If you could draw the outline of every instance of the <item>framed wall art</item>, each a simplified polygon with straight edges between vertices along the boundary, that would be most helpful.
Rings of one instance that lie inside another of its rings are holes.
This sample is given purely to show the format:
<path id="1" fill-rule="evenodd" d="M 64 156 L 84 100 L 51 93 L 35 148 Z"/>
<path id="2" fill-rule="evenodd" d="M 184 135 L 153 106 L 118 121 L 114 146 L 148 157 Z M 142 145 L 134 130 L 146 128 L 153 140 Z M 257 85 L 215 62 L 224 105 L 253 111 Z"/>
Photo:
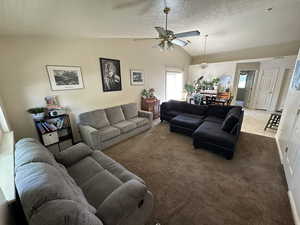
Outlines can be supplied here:
<path id="1" fill-rule="evenodd" d="M 131 70 L 130 73 L 131 85 L 144 85 L 144 72 L 141 70 Z"/>
<path id="2" fill-rule="evenodd" d="M 80 66 L 65 66 L 47 65 L 46 67 L 48 74 L 51 87 L 52 91 L 67 90 L 80 89 L 84 88 L 84 87 L 81 70 Z"/>
<path id="3" fill-rule="evenodd" d="M 102 83 L 104 93 L 105 92 L 117 91 L 121 91 L 122 89 L 121 77 L 120 60 L 110 59 L 104 58 L 100 58 L 100 64 Z"/>

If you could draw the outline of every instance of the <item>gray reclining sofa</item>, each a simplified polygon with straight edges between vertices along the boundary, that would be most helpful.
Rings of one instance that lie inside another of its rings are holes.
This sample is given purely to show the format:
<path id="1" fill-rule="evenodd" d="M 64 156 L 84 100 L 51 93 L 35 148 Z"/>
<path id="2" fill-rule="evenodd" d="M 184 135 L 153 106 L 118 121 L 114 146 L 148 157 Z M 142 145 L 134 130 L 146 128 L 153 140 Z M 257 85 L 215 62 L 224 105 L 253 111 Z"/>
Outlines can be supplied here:
<path id="1" fill-rule="evenodd" d="M 21 201 L 22 207 L 27 219 L 29 225 L 122 225 L 144 225 L 152 212 L 153 204 L 153 198 L 142 179 L 132 173 L 100 151 L 93 151 L 86 145 L 82 143 L 73 146 L 53 156 L 44 146 L 34 139 L 27 138 L 19 141 L 16 145 L 15 160 L 16 188 Z"/>
<path id="2" fill-rule="evenodd" d="M 93 149 L 98 150 L 102 150 L 130 137 L 134 136 L 143 132 L 151 128 L 152 124 L 153 116 L 151 112 L 139 111 L 136 103 L 131 103 L 123 105 L 83 113 L 79 115 L 79 128 L 81 136 L 84 142 L 88 145 Z"/>

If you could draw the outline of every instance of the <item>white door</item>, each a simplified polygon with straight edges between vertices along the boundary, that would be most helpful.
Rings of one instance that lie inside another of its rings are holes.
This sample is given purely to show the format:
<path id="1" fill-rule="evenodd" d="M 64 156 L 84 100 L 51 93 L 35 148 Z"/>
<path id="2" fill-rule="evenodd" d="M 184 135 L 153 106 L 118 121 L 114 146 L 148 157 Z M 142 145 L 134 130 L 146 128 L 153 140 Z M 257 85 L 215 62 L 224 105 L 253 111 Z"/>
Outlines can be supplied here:
<path id="1" fill-rule="evenodd" d="M 299 141 L 300 135 L 300 108 L 297 112 L 297 115 L 294 123 L 294 127 L 292 130 L 290 138 L 288 142 L 288 144 L 285 155 L 285 163 L 284 163 L 287 168 L 286 170 L 287 176 L 288 178 L 292 178 L 294 176 L 296 164 L 297 161 L 300 162 L 298 161 L 300 160 L 295 160 L 300 157 L 299 153 L 300 149 L 300 145 Z M 292 179 L 288 179 L 289 182 Z"/>
<path id="2" fill-rule="evenodd" d="M 284 76 L 280 93 L 278 108 L 276 109 L 281 110 L 283 110 L 287 95 L 289 88 L 289 87 L 293 73 L 293 70 L 291 69 L 286 69 L 284 73 Z"/>
<path id="3" fill-rule="evenodd" d="M 256 106 L 257 109 L 261 109 L 268 110 L 272 101 L 273 93 L 275 86 L 277 82 L 278 77 L 279 69 L 273 69 L 275 68 L 271 69 L 264 69 L 261 73 L 260 85 L 259 85 L 257 97 Z"/>

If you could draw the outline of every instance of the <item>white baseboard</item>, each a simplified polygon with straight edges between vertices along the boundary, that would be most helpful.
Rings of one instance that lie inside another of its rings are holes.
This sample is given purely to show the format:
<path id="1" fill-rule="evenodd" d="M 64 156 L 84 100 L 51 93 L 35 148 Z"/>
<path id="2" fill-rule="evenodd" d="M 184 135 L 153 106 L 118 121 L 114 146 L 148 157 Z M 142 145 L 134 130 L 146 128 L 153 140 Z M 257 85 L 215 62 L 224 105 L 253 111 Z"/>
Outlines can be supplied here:
<path id="1" fill-rule="evenodd" d="M 282 165 L 283 163 L 283 157 L 281 149 L 278 138 L 277 139 L 277 135 L 275 138 L 276 142 L 279 155 L 280 159 Z"/>
<path id="2" fill-rule="evenodd" d="M 300 220 L 297 210 L 293 196 L 292 192 L 290 191 L 288 191 L 288 194 L 290 202 L 292 212 L 295 224 L 296 225 L 300 225 Z"/>

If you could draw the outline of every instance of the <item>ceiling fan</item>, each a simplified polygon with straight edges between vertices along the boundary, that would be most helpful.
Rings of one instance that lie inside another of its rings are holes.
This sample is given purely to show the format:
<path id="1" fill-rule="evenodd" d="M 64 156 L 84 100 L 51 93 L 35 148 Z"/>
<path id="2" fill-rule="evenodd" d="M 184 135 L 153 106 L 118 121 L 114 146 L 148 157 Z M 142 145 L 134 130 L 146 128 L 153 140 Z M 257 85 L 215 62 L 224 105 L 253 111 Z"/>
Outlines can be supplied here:
<path id="1" fill-rule="evenodd" d="M 150 39 L 160 40 L 158 46 L 162 51 L 166 50 L 173 49 L 175 44 L 176 45 L 182 47 L 187 46 L 187 45 L 192 42 L 180 39 L 181 38 L 191 37 L 196 36 L 200 36 L 200 32 L 197 30 L 179 33 L 176 33 L 176 34 L 172 31 L 168 29 L 168 13 L 169 15 L 171 9 L 169 7 L 165 7 L 163 11 L 166 17 L 165 23 L 165 27 L 161 27 L 157 26 L 155 28 L 158 33 L 158 38 L 154 38 L 136 39 L 137 40 L 152 40 Z"/>

